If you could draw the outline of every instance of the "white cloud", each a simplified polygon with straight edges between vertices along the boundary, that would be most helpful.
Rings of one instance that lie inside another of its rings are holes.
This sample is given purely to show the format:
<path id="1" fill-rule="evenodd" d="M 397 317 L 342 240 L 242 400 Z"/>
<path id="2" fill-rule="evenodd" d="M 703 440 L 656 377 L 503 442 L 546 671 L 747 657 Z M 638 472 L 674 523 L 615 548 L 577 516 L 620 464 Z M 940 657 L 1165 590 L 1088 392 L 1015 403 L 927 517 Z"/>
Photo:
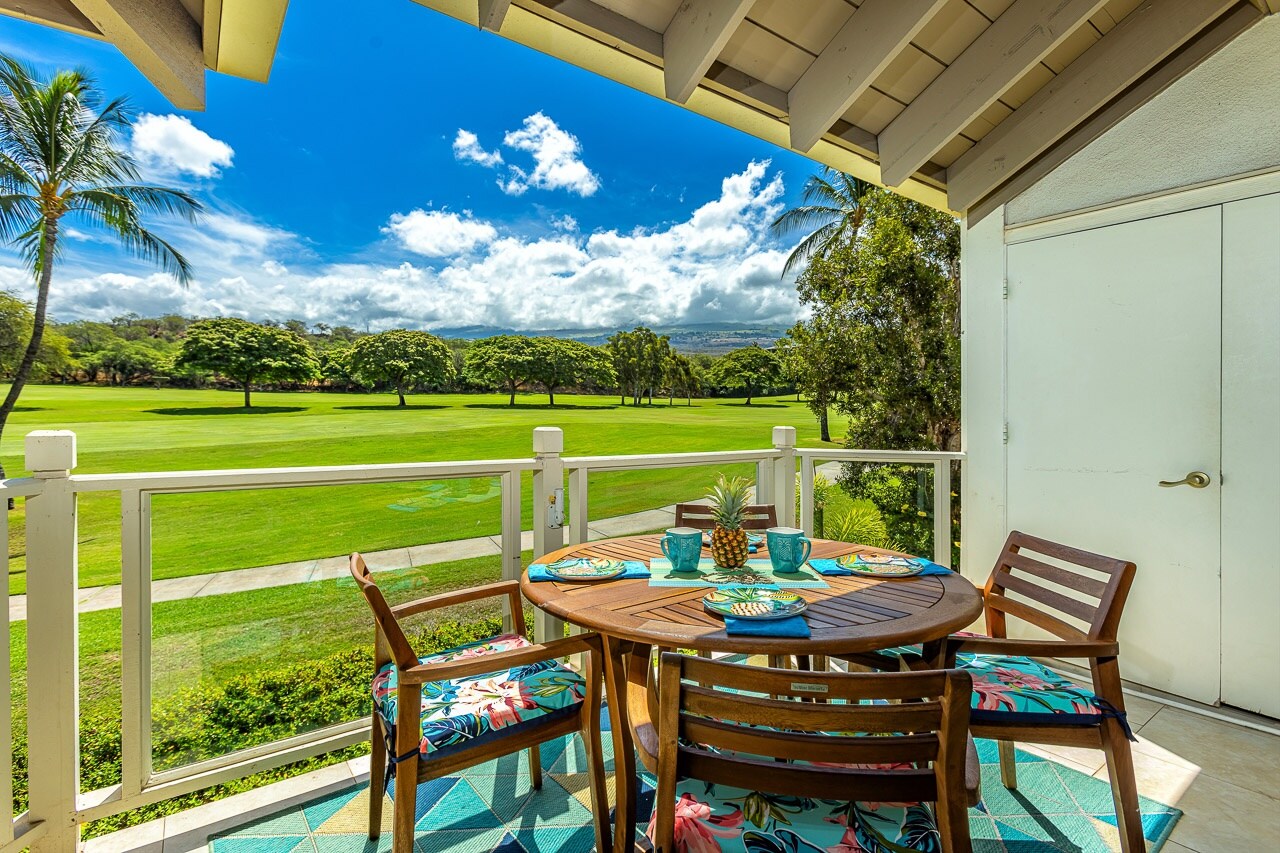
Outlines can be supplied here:
<path id="1" fill-rule="evenodd" d="M 143 114 L 135 121 L 131 143 L 132 154 L 144 170 L 162 175 L 184 175 L 200 178 L 217 178 L 221 173 L 221 169 L 231 167 L 234 151 L 231 146 L 196 128 L 186 116 Z"/>
<path id="2" fill-rule="evenodd" d="M 526 118 L 521 129 L 506 133 L 503 145 L 514 149 L 529 152 L 533 155 L 535 166 L 531 173 L 526 174 L 523 170 L 513 167 L 511 176 L 503 190 L 518 195 L 528 187 L 547 189 L 565 189 L 584 197 L 594 194 L 600 187 L 599 179 L 581 160 L 581 145 L 576 137 L 560 128 L 555 121 L 539 112 Z"/>
<path id="3" fill-rule="evenodd" d="M 553 228 L 567 232 L 573 232 L 578 230 L 578 225 L 577 220 L 571 215 L 565 214 L 559 217 L 554 216 L 550 219 L 550 223 Z"/>
<path id="4" fill-rule="evenodd" d="M 760 161 L 723 180 L 719 195 L 674 224 L 621 231 L 559 232 L 533 238 L 500 233 L 494 225 L 465 213 L 416 210 L 392 217 L 385 229 L 394 239 L 369 249 L 396 254 L 357 262 L 316 264 L 308 259 L 298 236 L 232 213 L 219 213 L 202 226 L 165 231 L 195 266 L 195 281 L 185 290 L 166 275 L 111 259 L 75 268 L 96 246 L 70 251 L 57 280 L 52 309 L 59 319 L 107 319 L 132 310 L 147 316 L 169 312 L 200 316 L 223 315 L 322 322 L 366 328 L 445 328 L 477 325 L 532 330 L 730 322 L 791 324 L 800 313 L 793 282 L 780 278 L 788 247 L 775 244 L 768 227 L 781 208 L 782 182 Z M 29 276 L 0 260 L 0 285 L 29 283 Z M 424 262 L 406 260 L 406 253 L 427 258 Z"/>
<path id="5" fill-rule="evenodd" d="M 473 132 L 463 129 L 459 129 L 453 143 L 453 150 L 456 160 L 471 161 L 483 166 L 492 168 L 502 164 L 503 160 L 501 152 L 497 150 L 487 152 L 480 144 L 478 138 Z"/>
<path id="6" fill-rule="evenodd" d="M 490 223 L 475 219 L 466 211 L 461 215 L 445 211 L 415 209 L 407 214 L 393 214 L 383 232 L 393 235 L 403 247 L 415 253 L 429 257 L 450 257 L 469 253 L 478 246 L 489 244 L 498 237 L 497 231 Z"/>

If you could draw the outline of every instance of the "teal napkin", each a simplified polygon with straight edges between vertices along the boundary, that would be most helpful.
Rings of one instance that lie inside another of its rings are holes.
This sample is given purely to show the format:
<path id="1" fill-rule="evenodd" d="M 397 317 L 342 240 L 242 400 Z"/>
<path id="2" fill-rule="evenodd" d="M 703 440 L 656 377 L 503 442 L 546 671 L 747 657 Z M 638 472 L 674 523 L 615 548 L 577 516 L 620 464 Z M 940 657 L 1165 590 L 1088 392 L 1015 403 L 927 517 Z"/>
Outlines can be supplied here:
<path id="1" fill-rule="evenodd" d="M 807 564 L 821 575 L 830 576 L 851 576 L 857 574 L 841 565 L 834 559 L 810 559 Z M 914 558 L 924 566 L 918 576 L 945 575 L 953 573 L 951 569 L 921 558 Z"/>
<path id="2" fill-rule="evenodd" d="M 651 572 L 643 562 L 633 561 L 624 561 L 624 572 L 616 578 L 610 580 L 623 579 L 643 579 L 651 577 Z M 535 564 L 528 568 L 528 577 L 531 582 L 558 581 L 564 582 L 561 578 L 556 578 L 548 572 L 545 565 Z"/>
<path id="3" fill-rule="evenodd" d="M 730 616 L 724 616 L 726 633 L 735 636 L 745 636 L 791 638 L 809 638 L 811 634 L 810 628 L 802 615 L 797 615 L 782 619 L 765 620 L 751 619 L 743 619 Z"/>

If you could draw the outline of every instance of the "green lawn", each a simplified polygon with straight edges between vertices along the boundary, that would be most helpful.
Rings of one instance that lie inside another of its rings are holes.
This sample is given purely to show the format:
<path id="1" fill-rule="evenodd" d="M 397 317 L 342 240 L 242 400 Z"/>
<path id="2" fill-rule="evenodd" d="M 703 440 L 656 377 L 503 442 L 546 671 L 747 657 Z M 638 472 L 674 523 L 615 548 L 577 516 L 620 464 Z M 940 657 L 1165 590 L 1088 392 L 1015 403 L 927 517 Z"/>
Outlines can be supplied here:
<path id="1" fill-rule="evenodd" d="M 759 399 L 749 408 L 737 400 L 698 400 L 691 406 L 621 407 L 615 397 L 559 395 L 556 408 L 547 408 L 544 396 L 520 396 L 512 409 L 501 395 L 435 395 L 414 397 L 410 408 L 398 411 L 391 396 L 318 393 L 257 393 L 253 410 L 240 409 L 238 392 L 31 385 L 6 430 L 0 456 L 10 476 L 22 474 L 22 437 L 32 429 L 70 429 L 78 433 L 79 473 L 463 460 L 531 456 L 531 428 L 550 424 L 564 428 L 566 455 L 747 449 L 769 446 L 772 425 L 796 425 L 802 445 L 818 445 L 816 423 L 807 408 L 791 399 Z M 491 480 L 157 496 L 153 505 L 153 577 L 164 578 L 492 534 L 499 531 L 499 501 Z M 701 470 L 614 473 L 593 477 L 590 514 L 595 519 L 657 506 L 699 494 L 715 472 Z M 112 494 L 83 495 L 79 525 L 81 586 L 94 586 L 119 582 L 119 500 Z M 10 593 L 26 590 L 22 501 L 10 518 Z M 524 524 L 529 526 L 529 478 L 525 476 Z"/>

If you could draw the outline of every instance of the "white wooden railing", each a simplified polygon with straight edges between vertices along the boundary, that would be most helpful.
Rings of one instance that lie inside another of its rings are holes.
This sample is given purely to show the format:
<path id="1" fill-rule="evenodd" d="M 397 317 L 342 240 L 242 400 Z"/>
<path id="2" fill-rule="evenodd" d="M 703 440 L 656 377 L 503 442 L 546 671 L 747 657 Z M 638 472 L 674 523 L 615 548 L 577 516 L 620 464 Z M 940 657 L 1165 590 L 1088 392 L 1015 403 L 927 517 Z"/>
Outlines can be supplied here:
<path id="1" fill-rule="evenodd" d="M 28 704 L 29 811 L 0 822 L 0 853 L 12 853 L 30 846 L 32 853 L 63 853 L 77 848 L 80 824 L 361 742 L 368 737 L 367 720 L 350 721 L 176 768 L 156 771 L 152 764 L 151 569 L 151 503 L 153 495 L 497 477 L 501 487 L 501 565 L 504 578 L 517 578 L 521 570 L 521 476 L 532 472 L 534 554 L 540 556 L 569 543 L 588 541 L 589 476 L 593 473 L 755 463 L 758 499 L 776 505 L 780 525 L 795 525 L 795 486 L 799 461 L 801 526 L 812 532 L 812 485 L 816 460 L 931 464 L 935 475 L 935 560 L 950 562 L 950 465 L 960 454 L 797 449 L 794 427 L 774 427 L 772 447 L 759 450 L 566 458 L 562 430 L 546 426 L 534 430 L 532 458 L 406 464 L 83 475 L 76 475 L 76 436 L 68 431 L 36 431 L 26 437 L 26 466 L 32 477 L 0 481 L 0 498 L 26 497 L 28 696 L 39 700 Z M 89 492 L 117 493 L 121 500 L 122 656 L 122 776 L 119 785 L 82 793 L 79 778 L 79 670 L 77 624 L 77 496 Z M 12 737 L 9 633 L 6 621 L 0 656 L 5 694 L 0 702 L 0 802 L 12 802 Z M 542 614 L 535 625 L 540 636 L 557 636 L 564 624 Z M 7 513 L 0 512 L 0 541 L 7 542 Z M 564 481 L 567 472 L 570 514 L 565 522 Z"/>

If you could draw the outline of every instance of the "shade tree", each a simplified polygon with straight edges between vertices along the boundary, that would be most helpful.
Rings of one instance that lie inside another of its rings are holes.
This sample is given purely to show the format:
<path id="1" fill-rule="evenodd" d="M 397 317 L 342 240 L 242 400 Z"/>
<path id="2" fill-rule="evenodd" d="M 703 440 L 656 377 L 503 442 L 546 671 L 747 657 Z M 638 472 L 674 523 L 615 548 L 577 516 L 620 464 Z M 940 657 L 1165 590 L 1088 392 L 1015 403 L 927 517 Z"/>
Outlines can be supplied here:
<path id="1" fill-rule="evenodd" d="M 762 390 L 777 385 L 782 379 L 782 369 L 777 357 L 757 344 L 731 351 L 714 362 L 707 376 L 708 381 L 722 388 L 734 390 L 740 389 L 745 392 L 746 405 L 750 405 L 754 396 Z"/>
<path id="2" fill-rule="evenodd" d="M 251 407 L 251 386 L 256 382 L 306 381 L 315 377 L 318 371 L 317 360 L 307 342 L 293 332 L 235 318 L 216 318 L 193 323 L 188 329 L 174 364 L 180 367 L 211 371 L 236 382 L 243 390 L 245 408 Z"/>
<path id="3" fill-rule="evenodd" d="M 356 376 L 371 384 L 383 384 L 395 389 L 400 407 L 406 406 L 405 392 L 412 387 L 426 385 L 440 386 L 451 380 L 454 374 L 453 360 L 449 349 L 439 337 L 422 331 L 392 330 L 358 338 L 350 349 L 350 367 Z"/>
<path id="4" fill-rule="evenodd" d="M 500 335 L 475 341 L 467 350 L 465 357 L 465 372 L 468 380 L 482 386 L 503 390 L 509 394 L 509 405 L 515 406 L 515 395 L 521 386 L 529 382 L 533 373 L 536 354 L 536 347 L 531 338 L 515 335 Z"/>
<path id="5" fill-rule="evenodd" d="M 528 377 L 532 381 L 542 385 L 548 394 L 550 405 L 555 406 L 555 392 L 558 388 L 577 386 L 610 386 L 617 380 L 613 360 L 608 352 L 579 341 L 549 337 L 531 338 L 533 356 Z"/>

